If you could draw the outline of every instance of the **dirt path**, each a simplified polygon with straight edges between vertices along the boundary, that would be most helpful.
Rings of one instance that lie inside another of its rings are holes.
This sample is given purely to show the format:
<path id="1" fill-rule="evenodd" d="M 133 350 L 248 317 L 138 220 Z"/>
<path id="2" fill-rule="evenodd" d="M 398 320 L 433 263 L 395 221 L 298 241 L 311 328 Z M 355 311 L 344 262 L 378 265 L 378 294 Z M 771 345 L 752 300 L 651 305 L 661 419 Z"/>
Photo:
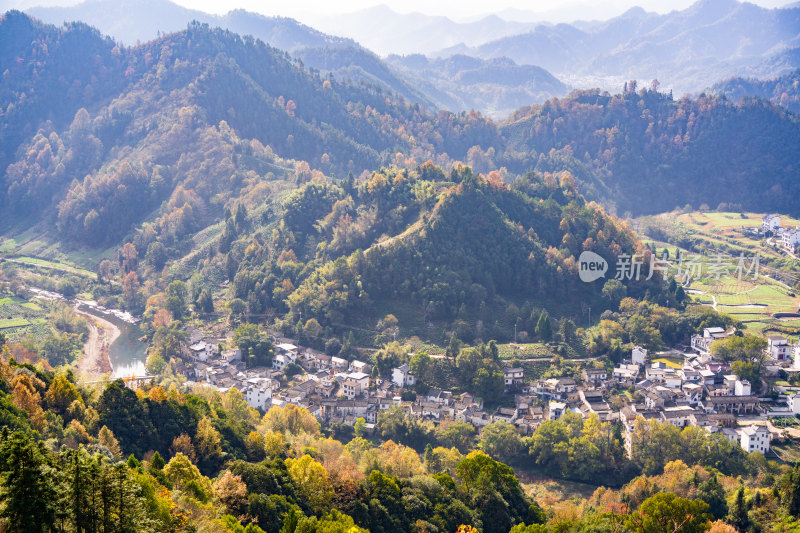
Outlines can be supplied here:
<path id="1" fill-rule="evenodd" d="M 78 373 L 90 377 L 100 377 L 112 371 L 108 355 L 108 347 L 120 334 L 119 329 L 109 322 L 79 310 L 75 307 L 75 312 L 87 319 L 89 330 L 89 338 L 84 346 L 84 350 L 78 362 Z"/>

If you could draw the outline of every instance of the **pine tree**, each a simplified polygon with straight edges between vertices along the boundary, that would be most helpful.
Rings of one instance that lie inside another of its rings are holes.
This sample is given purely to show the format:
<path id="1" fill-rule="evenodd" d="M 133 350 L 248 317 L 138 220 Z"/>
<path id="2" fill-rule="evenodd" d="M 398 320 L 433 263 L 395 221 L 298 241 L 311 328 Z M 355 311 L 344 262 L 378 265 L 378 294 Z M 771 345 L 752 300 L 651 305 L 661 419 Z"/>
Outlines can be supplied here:
<path id="1" fill-rule="evenodd" d="M 454 361 L 460 352 L 461 348 L 461 343 L 457 337 L 455 331 L 451 335 L 448 345 L 446 349 L 446 357 L 450 360 Z"/>
<path id="2" fill-rule="evenodd" d="M 433 466 L 434 457 L 433 448 L 430 442 L 427 443 L 425 448 L 423 457 L 425 465 L 429 472 L 433 471 Z"/>
<path id="3" fill-rule="evenodd" d="M 733 504 L 730 509 L 728 517 L 728 522 L 740 531 L 746 531 L 750 525 L 750 520 L 748 514 L 748 506 L 745 499 L 744 486 L 740 485 Z"/>
<path id="4" fill-rule="evenodd" d="M 48 463 L 42 444 L 37 445 L 21 432 L 14 432 L 10 437 L 5 429 L 2 440 L 4 444 L 0 448 L 0 470 L 2 477 L 0 488 L 1 518 L 5 519 L 10 531 L 40 532 L 49 530 L 56 519 L 56 507 L 58 499 L 54 470 Z"/>
<path id="5" fill-rule="evenodd" d="M 547 342 L 551 340 L 553 335 L 552 326 L 550 322 L 549 314 L 545 311 L 542 311 L 537 322 L 535 331 L 537 335 L 542 341 Z"/>
<path id="6" fill-rule="evenodd" d="M 295 507 L 292 507 L 284 516 L 283 525 L 279 533 L 293 533 L 297 527 L 300 517 L 297 512 Z"/>
<path id="7" fill-rule="evenodd" d="M 788 512 L 793 516 L 800 517 L 800 464 L 796 464 L 792 470 L 787 476 L 783 495 L 781 499 L 784 502 Z"/>
<path id="8" fill-rule="evenodd" d="M 728 508 L 725 496 L 725 490 L 719 482 L 716 475 L 714 473 L 708 480 L 700 484 L 698 490 L 698 498 L 709 504 L 709 510 L 717 520 L 726 516 L 728 512 Z"/>

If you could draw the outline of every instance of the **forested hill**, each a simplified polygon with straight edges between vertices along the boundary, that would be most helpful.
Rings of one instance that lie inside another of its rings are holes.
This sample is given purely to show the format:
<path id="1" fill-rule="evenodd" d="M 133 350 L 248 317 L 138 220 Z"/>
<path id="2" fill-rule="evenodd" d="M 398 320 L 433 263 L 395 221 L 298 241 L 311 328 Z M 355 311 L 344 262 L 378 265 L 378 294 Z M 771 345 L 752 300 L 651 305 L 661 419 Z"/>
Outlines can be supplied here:
<path id="1" fill-rule="evenodd" d="M 679 100 L 648 87 L 637 92 L 635 85 L 626 85 L 625 93 L 614 96 L 596 90 L 575 92 L 568 98 L 520 109 L 502 124 L 500 129 L 507 141 L 506 152 L 551 154 L 554 149 L 566 160 L 585 170 L 608 188 L 608 200 L 616 205 L 618 212 L 647 213 L 661 212 L 689 204 L 695 207 L 706 205 L 715 208 L 723 202 L 732 207 L 760 211 L 798 212 L 800 144 L 800 120 L 780 106 L 764 101 L 752 100 L 733 102 L 721 97 L 702 95 L 696 99 L 685 97 Z"/>
<path id="2" fill-rule="evenodd" d="M 574 316 L 581 314 L 574 303 L 582 301 L 599 309 L 609 305 L 601 293 L 604 279 L 594 284 L 579 281 L 577 258 L 584 249 L 598 252 L 613 266 L 619 253 L 647 253 L 626 225 L 607 215 L 599 205 L 585 202 L 575 189 L 574 179 L 568 174 L 523 177 L 508 186 L 497 171 L 481 177 L 463 165 L 447 174 L 429 162 L 413 170 L 381 169 L 357 187 L 347 182 L 341 186 L 322 181 L 308 183 L 287 197 L 270 242 L 260 242 L 248 233 L 236 233 L 233 219 L 227 223 L 234 242 L 223 246 L 231 260 L 218 256 L 201 264 L 200 275 L 211 279 L 227 264 L 237 265 L 232 291 L 256 314 L 268 309 L 284 310 L 290 318 L 314 318 L 321 327 L 361 324 L 371 329 L 377 316 L 389 311 L 399 318 L 406 329 L 425 336 L 427 323 L 452 323 L 460 338 L 509 338 L 518 317 L 520 328 L 533 329 L 541 306 Z M 628 294 L 643 296 L 649 289 L 653 298 L 667 298 L 656 275 L 652 280 L 628 283 Z"/>
<path id="3" fill-rule="evenodd" d="M 751 98 L 759 98 L 769 100 L 788 109 L 796 114 L 800 112 L 800 69 L 798 69 L 779 77 L 763 80 L 750 78 L 732 77 L 716 84 L 710 89 L 713 93 L 723 95 L 732 100 Z"/>
<path id="4" fill-rule="evenodd" d="M 0 166 L 5 169 L 0 199 L 19 216 L 31 213 L 58 214 L 59 222 L 81 241 L 97 245 L 99 237 L 90 235 L 93 227 L 104 228 L 104 239 L 111 243 L 188 181 L 202 181 L 197 190 L 210 195 L 233 190 L 250 171 L 263 176 L 263 166 L 240 154 L 232 135 L 282 156 L 308 162 L 312 168 L 331 174 L 359 173 L 396 160 L 397 152 L 423 160 L 447 154 L 463 159 L 472 145 L 500 146 L 495 125 L 475 112 L 457 116 L 447 113 L 432 115 L 372 88 L 323 79 L 293 63 L 286 54 L 252 39 L 200 24 L 134 48 L 122 48 L 81 23 L 59 29 L 38 23 L 17 12 L 9 12 L 0 21 L 0 33 L 5 41 L 0 66 L 5 78 L 0 103 L 3 109 Z"/>

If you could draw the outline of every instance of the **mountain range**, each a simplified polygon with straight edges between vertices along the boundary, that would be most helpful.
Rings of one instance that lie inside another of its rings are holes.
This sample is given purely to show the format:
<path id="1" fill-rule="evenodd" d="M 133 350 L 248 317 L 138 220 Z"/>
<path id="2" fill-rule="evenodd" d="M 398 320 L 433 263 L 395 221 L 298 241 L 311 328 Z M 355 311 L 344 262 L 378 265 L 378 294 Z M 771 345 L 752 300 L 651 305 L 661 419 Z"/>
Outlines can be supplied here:
<path id="1" fill-rule="evenodd" d="M 499 123 L 478 112 L 434 111 L 378 87 L 305 68 L 300 59 L 254 38 L 196 22 L 183 29 L 133 47 L 122 46 L 82 22 L 55 28 L 13 10 L 0 18 L 0 73 L 0 170 L 0 235 L 17 243 L 44 242 L 43 254 L 78 249 L 89 258 L 131 243 L 157 279 L 200 279 L 200 286 L 229 285 L 239 308 L 257 314 L 271 308 L 296 324 L 298 315 L 327 328 L 366 323 L 390 311 L 423 335 L 429 319 L 450 323 L 462 338 L 510 338 L 514 323 L 496 318 L 513 302 L 518 308 L 544 302 L 549 310 L 580 300 L 601 308 L 600 286 L 576 283 L 577 257 L 583 249 L 593 249 L 608 259 L 640 249 L 635 236 L 613 213 L 650 214 L 688 205 L 797 214 L 800 118 L 770 100 L 707 95 L 677 99 L 653 85 L 626 84 L 621 94 L 588 89 L 521 108 Z M 469 72 L 484 64 L 465 56 L 438 61 L 418 56 L 396 59 L 474 84 Z M 141 313 L 145 305 L 130 279 L 117 304 Z M 499 83 L 516 84 L 514 65 L 496 61 L 490 74 Z M 646 294 L 648 286 L 628 286 L 629 294 Z"/>
<path id="2" fill-rule="evenodd" d="M 540 25 L 533 31 L 488 42 L 475 47 L 458 46 L 439 52 L 444 56 L 461 53 L 483 58 L 508 57 L 521 64 L 534 64 L 546 69 L 573 86 L 597 86 L 617 90 L 623 81 L 631 79 L 646 80 L 658 79 L 679 94 L 697 92 L 730 75 L 745 74 L 773 62 L 774 58 L 800 45 L 800 8 L 768 9 L 735 0 L 701 0 L 684 10 L 661 15 L 634 8 L 613 19 L 580 27 L 568 24 Z M 761 76 L 773 76 L 785 73 L 785 68 L 777 64 Z"/>
<path id="3" fill-rule="evenodd" d="M 219 17 L 187 9 L 165 0 L 132 1 L 88 0 L 75 6 L 60 8 L 31 8 L 28 13 L 48 23 L 81 20 L 128 44 L 151 39 L 161 34 L 180 30 L 193 20 L 255 37 L 293 54 L 307 66 L 342 79 L 373 84 L 433 110 L 440 108 L 456 111 L 475 109 L 499 119 L 522 105 L 542 102 L 549 97 L 566 95 L 571 87 L 619 91 L 625 81 L 659 79 L 663 88 L 679 93 L 697 93 L 730 76 L 769 78 L 782 75 L 800 66 L 800 8 L 767 9 L 734 0 L 701 0 L 684 10 L 659 15 L 637 7 L 607 21 L 580 21 L 559 24 L 511 22 L 495 15 L 467 23 L 419 14 L 398 14 L 384 5 L 352 13 L 313 18 L 317 27 L 340 36 L 335 37 L 288 18 L 265 16 L 237 9 Z M 390 55 L 381 59 L 375 52 Z"/>
<path id="4" fill-rule="evenodd" d="M 627 85 L 622 95 L 595 91 L 576 91 L 572 96 L 518 109 L 506 121 L 496 122 L 479 113 L 434 112 L 374 85 L 356 83 L 303 68 L 299 60 L 258 40 L 199 23 L 135 47 L 123 47 L 81 22 L 59 28 L 38 22 L 19 12 L 8 12 L 0 22 L 0 67 L 5 81 L 0 92 L 0 169 L 4 169 L 0 197 L 16 223 L 44 221 L 58 225 L 71 239 L 91 244 L 108 244 L 157 214 L 164 202 L 180 202 L 186 190 L 195 191 L 199 200 L 190 203 L 195 222 L 213 214 L 257 176 L 293 174 L 302 182 L 317 174 L 366 176 L 381 165 L 413 167 L 431 159 L 445 169 L 460 161 L 485 174 L 505 168 L 507 180 L 527 172 L 570 172 L 585 195 L 621 212 L 650 213 L 685 205 L 736 203 L 749 210 L 796 210 L 796 161 L 800 160 L 800 128 L 797 118 L 777 105 L 760 100 L 735 102 L 719 97 L 674 99 L 654 86 Z M 483 65 L 465 56 L 440 63 L 421 57 L 395 58 L 474 84 L 469 72 Z M 489 74 L 498 83 L 516 84 L 513 65 L 498 62 Z M 140 201 L 126 203 L 132 193 Z"/>
<path id="5" fill-rule="evenodd" d="M 234 10 L 219 16 L 188 9 L 166 0 L 88 0 L 74 6 L 33 8 L 27 10 L 29 14 L 45 22 L 58 25 L 72 21 L 82 21 L 127 44 L 147 41 L 164 34 L 181 30 L 194 20 L 244 35 L 251 35 L 275 47 L 289 52 L 306 66 L 341 79 L 370 84 L 398 94 L 412 102 L 417 102 L 433 110 L 440 108 L 456 111 L 478 109 L 499 119 L 520 106 L 551 97 L 565 95 L 568 88 L 543 69 L 516 65 L 513 61 L 503 60 L 503 71 L 514 71 L 516 85 L 510 87 L 508 81 L 495 84 L 493 76 L 497 61 L 472 60 L 469 69 L 470 83 L 460 83 L 440 76 L 430 77 L 431 68 L 415 69 L 382 61 L 375 53 L 348 38 L 327 35 L 295 20 L 282 17 L 269 17 L 242 10 Z M 488 30 L 474 23 L 465 29 L 450 20 L 448 35 L 457 29 L 456 35 L 485 35 Z M 505 32 L 488 32 L 490 36 L 506 35 L 522 29 L 523 25 L 506 23 L 495 17 L 494 24 L 510 28 Z M 440 35 L 444 29 L 426 24 L 429 35 Z M 435 49 L 462 41 L 449 39 L 435 43 Z M 398 29 L 409 21 L 402 19 L 396 22 Z M 378 17 L 378 10 L 370 12 Z M 385 29 L 385 21 L 378 26 Z"/>

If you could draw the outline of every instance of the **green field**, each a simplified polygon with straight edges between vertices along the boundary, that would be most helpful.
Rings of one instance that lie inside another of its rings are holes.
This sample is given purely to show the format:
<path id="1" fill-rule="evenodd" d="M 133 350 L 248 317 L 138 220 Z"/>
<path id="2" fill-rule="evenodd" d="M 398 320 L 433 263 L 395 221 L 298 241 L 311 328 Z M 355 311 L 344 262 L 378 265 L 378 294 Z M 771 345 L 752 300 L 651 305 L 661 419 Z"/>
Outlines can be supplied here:
<path id="1" fill-rule="evenodd" d="M 4 259 L 14 262 L 33 266 L 48 269 L 61 271 L 86 277 L 95 277 L 96 274 L 88 270 L 77 267 L 66 263 L 47 260 L 36 257 L 20 256 L 8 257 Z"/>
<path id="2" fill-rule="evenodd" d="M 20 317 L 13 318 L 6 318 L 0 319 L 0 329 L 6 329 L 22 327 L 27 326 L 31 324 L 27 319 Z"/>
<path id="3" fill-rule="evenodd" d="M 773 264 L 784 266 L 795 261 L 781 249 L 776 250 L 759 237 L 745 232 L 743 228 L 760 227 L 763 214 L 747 213 L 707 213 L 693 212 L 681 214 L 673 213 L 638 219 L 634 223 L 642 234 L 642 239 L 661 255 L 665 248 L 669 253 L 671 265 L 670 274 L 680 281 L 685 279 L 678 271 L 675 255 L 678 250 L 686 257 L 693 257 L 702 267 L 702 277 L 694 279 L 686 288 L 695 303 L 711 306 L 742 321 L 746 329 L 756 332 L 771 330 L 791 334 L 800 333 L 800 319 L 775 319 L 773 315 L 778 312 L 798 312 L 800 300 L 790 287 L 765 275 L 774 271 Z M 743 272 L 740 280 L 736 270 L 739 254 L 745 254 L 745 269 L 749 268 L 751 258 L 757 254 L 762 258 L 758 277 Z M 800 221 L 782 215 L 782 226 L 799 225 Z M 659 235 L 660 239 L 650 239 L 648 232 Z M 663 240 L 666 235 L 670 241 L 681 242 L 681 246 Z M 788 277 L 796 275 L 795 271 L 785 273 Z M 712 275 L 715 271 L 720 273 L 718 280 Z"/>
<path id="4" fill-rule="evenodd" d="M 500 359 L 518 359 L 539 358 L 552 357 L 554 353 L 552 348 L 545 344 L 537 343 L 524 344 L 520 343 L 515 344 L 511 343 L 505 344 L 498 344 L 498 351 Z"/>
<path id="5" fill-rule="evenodd" d="M 12 259 L 35 266 L 63 271 L 83 276 L 94 276 L 93 271 L 103 259 L 113 258 L 118 250 L 118 245 L 105 249 L 84 248 L 80 249 L 64 249 L 58 241 L 57 237 L 40 231 L 36 228 L 32 228 L 20 233 L 10 233 L 0 238 L 0 255 Z"/>
<path id="6" fill-rule="evenodd" d="M 665 245 L 671 250 L 676 244 L 666 244 L 660 236 L 667 235 L 671 243 L 680 243 L 688 248 L 688 242 L 695 251 L 710 250 L 719 251 L 736 256 L 743 252 L 748 257 L 758 253 L 763 258 L 770 260 L 787 259 L 788 255 L 782 248 L 771 246 L 759 235 L 755 235 L 745 232 L 746 228 L 760 227 L 763 214 L 753 213 L 707 212 L 709 213 L 693 212 L 689 213 L 669 213 L 637 219 L 634 223 L 644 235 L 652 237 L 659 236 L 660 244 Z M 781 215 L 781 226 L 792 227 L 800 225 L 800 220 Z"/>
<path id="7" fill-rule="evenodd" d="M 0 297 L 0 329 L 6 337 L 13 341 L 18 341 L 28 335 L 35 337 L 41 337 L 49 332 L 49 326 L 46 319 L 47 312 L 46 305 L 38 300 L 31 301 L 15 296 L 5 295 Z"/>
<path id="8" fill-rule="evenodd" d="M 796 464 L 800 459 L 800 445 L 796 442 L 792 440 L 787 440 L 786 442 L 774 444 L 771 445 L 771 452 L 772 452 L 783 461 L 788 464 Z"/>

